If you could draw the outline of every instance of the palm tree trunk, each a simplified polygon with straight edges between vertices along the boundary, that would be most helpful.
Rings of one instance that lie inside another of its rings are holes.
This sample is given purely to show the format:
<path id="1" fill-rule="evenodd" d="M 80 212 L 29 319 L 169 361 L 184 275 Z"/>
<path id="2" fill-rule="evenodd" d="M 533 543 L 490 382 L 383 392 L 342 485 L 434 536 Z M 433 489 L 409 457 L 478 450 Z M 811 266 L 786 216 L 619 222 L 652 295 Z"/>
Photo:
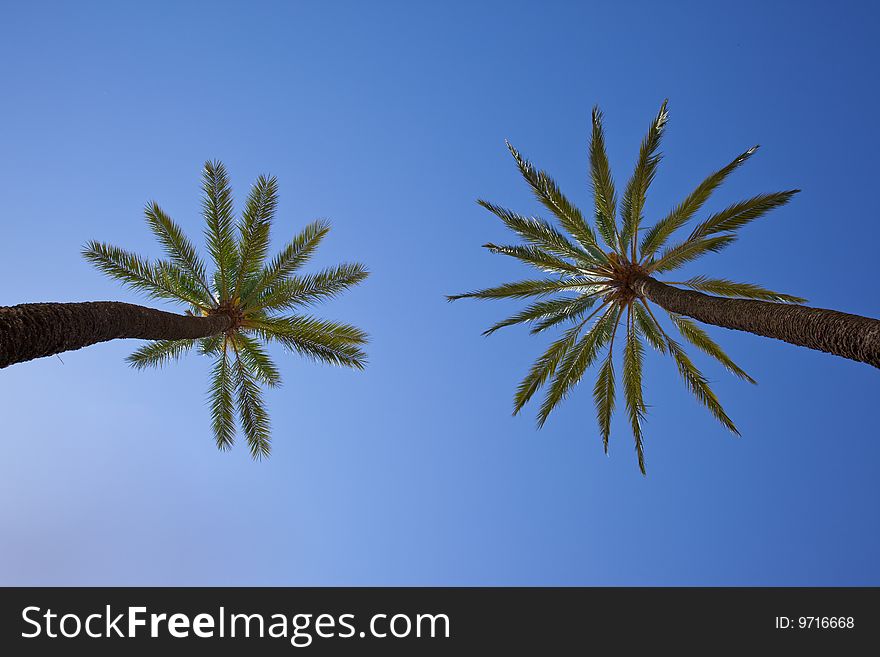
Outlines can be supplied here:
<path id="1" fill-rule="evenodd" d="M 100 342 L 121 338 L 160 339 L 192 339 L 206 337 L 225 331 L 231 324 L 230 316 L 221 314 L 204 317 L 180 315 L 128 303 L 103 301 L 75 303 L 34 303 L 0 308 L 0 369 L 16 363 L 78 349 Z"/>
<path id="2" fill-rule="evenodd" d="M 632 283 L 634 290 L 668 311 L 687 316 L 705 323 L 781 340 L 790 343 L 880 367 L 880 320 L 831 310 L 763 301 L 721 298 L 694 291 L 680 289 L 660 282 L 644 275 Z"/>

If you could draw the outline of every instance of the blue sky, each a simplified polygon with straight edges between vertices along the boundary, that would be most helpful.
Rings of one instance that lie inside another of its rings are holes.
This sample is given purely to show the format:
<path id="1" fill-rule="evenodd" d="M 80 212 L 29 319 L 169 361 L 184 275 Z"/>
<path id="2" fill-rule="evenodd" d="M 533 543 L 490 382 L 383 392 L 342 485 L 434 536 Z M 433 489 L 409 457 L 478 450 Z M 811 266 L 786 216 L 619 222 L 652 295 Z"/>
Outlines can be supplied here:
<path id="1" fill-rule="evenodd" d="M 142 204 L 154 198 L 193 236 L 200 239 L 199 170 L 204 159 L 219 158 L 228 166 L 240 202 L 257 174 L 271 171 L 281 183 L 276 246 L 313 218 L 328 217 L 334 226 L 313 266 L 360 259 L 374 272 L 363 285 L 319 312 L 363 327 L 373 336 L 365 373 L 331 369 L 283 355 L 284 388 L 268 393 L 274 440 L 271 460 L 252 463 L 243 444 L 224 454 L 214 448 L 205 399 L 209 362 L 194 355 L 165 371 L 135 372 L 122 362 L 137 342 L 119 341 L 11 367 L 0 373 L 0 584 L 223 585 L 853 585 L 880 584 L 876 412 L 878 373 L 871 367 L 761 338 L 710 327 L 709 331 L 760 384 L 751 387 L 695 354 L 744 436 L 733 439 L 688 395 L 669 362 L 649 353 L 646 374 L 648 477 L 640 476 L 623 414 L 615 420 L 610 459 L 603 456 L 588 385 L 580 387 L 539 433 L 533 406 L 511 417 L 513 388 L 552 336 L 532 337 L 519 328 L 482 338 L 480 331 L 521 304 L 444 301 L 444 294 L 531 276 L 527 268 L 486 253 L 479 245 L 509 239 L 497 221 L 473 202 L 480 196 L 527 213 L 540 210 L 513 168 L 504 138 L 555 176 L 564 190 L 584 207 L 589 203 L 586 148 L 590 107 L 604 108 L 611 162 L 619 182 L 628 176 L 642 135 L 663 98 L 671 99 L 665 155 L 646 208 L 649 219 L 665 212 L 706 174 L 756 142 L 763 148 L 716 196 L 709 210 L 763 191 L 803 188 L 791 204 L 748 227 L 735 247 L 702 260 L 692 271 L 750 281 L 809 298 L 811 304 L 878 317 L 875 264 L 879 232 L 876 199 L 878 15 L 873 3 L 574 3 L 35 2 L 7 4 L 0 32 L 0 255 L 0 305 L 45 301 L 114 300 L 150 303 L 97 274 L 79 255 L 87 239 L 108 241 L 155 257 L 159 253 L 142 219 Z"/>

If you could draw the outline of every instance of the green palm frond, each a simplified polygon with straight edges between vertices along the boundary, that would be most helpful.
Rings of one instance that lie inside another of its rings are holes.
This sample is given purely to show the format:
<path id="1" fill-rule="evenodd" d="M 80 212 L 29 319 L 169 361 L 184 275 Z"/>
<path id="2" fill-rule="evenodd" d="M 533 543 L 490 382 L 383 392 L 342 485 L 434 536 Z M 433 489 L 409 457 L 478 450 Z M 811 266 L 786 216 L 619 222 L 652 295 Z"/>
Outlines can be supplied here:
<path id="1" fill-rule="evenodd" d="M 255 277 L 268 252 L 270 227 L 277 205 L 277 180 L 273 177 L 260 176 L 252 188 L 246 203 L 239 227 L 240 236 L 238 245 L 236 278 L 232 298 L 239 296 L 245 281 Z"/>
<path id="2" fill-rule="evenodd" d="M 272 260 L 261 272 L 253 285 L 249 286 L 242 295 L 243 303 L 247 303 L 267 289 L 276 285 L 288 277 L 304 265 L 314 253 L 321 241 L 329 231 L 330 226 L 326 221 L 318 220 L 309 224 L 279 253 Z"/>
<path id="3" fill-rule="evenodd" d="M 607 355 L 600 368 L 594 385 L 593 394 L 604 451 L 607 455 L 610 437 L 610 425 L 615 405 L 615 378 L 613 358 L 613 349 L 609 348 Z"/>
<path id="4" fill-rule="evenodd" d="M 534 335 L 542 332 L 552 327 L 565 322 L 570 322 L 579 320 L 584 313 L 595 305 L 605 290 L 601 290 L 590 294 L 583 294 L 566 304 L 566 307 L 555 313 L 551 313 L 533 323 L 530 329 L 530 333 Z"/>
<path id="5" fill-rule="evenodd" d="M 683 337 L 694 346 L 713 358 L 735 375 L 755 385 L 756 381 L 732 361 L 719 346 L 698 326 L 692 321 L 683 316 L 672 313 L 667 313 Z"/>
<path id="6" fill-rule="evenodd" d="M 572 204 L 562 193 L 555 182 L 543 171 L 536 170 L 530 162 L 522 157 L 518 151 L 508 141 L 507 146 L 514 158 L 520 172 L 533 191 L 537 199 L 556 216 L 562 227 L 572 235 L 588 253 L 600 261 L 604 259 L 605 254 L 598 245 L 595 233 L 582 216 L 579 209 Z"/>
<path id="7" fill-rule="evenodd" d="M 595 296 L 580 296 L 578 297 L 562 297 L 534 302 L 519 313 L 497 323 L 485 331 L 483 335 L 487 336 L 502 328 L 523 323 L 533 323 L 532 333 L 536 333 L 558 323 L 578 319 L 581 314 L 592 306 L 596 300 Z"/>
<path id="8" fill-rule="evenodd" d="M 646 232 L 641 245 L 641 256 L 642 260 L 651 256 L 660 249 L 674 232 L 689 221 L 702 207 L 712 194 L 732 172 L 749 159 L 759 149 L 756 145 L 738 156 L 726 166 L 710 175 L 683 201 L 678 205 L 667 215 Z"/>
<path id="9" fill-rule="evenodd" d="M 152 231 L 162 245 L 168 257 L 198 285 L 202 294 L 206 295 L 205 299 L 210 302 L 214 301 L 213 294 L 207 281 L 205 266 L 202 262 L 195 248 L 179 226 L 166 214 L 156 202 L 151 202 L 146 205 L 144 212 L 147 222 Z"/>
<path id="10" fill-rule="evenodd" d="M 790 200 L 796 190 L 761 195 L 734 204 L 700 222 L 687 237 L 670 244 L 672 236 L 695 217 L 729 176 L 755 154 L 757 146 L 748 149 L 704 179 L 688 196 L 640 236 L 647 195 L 661 161 L 660 144 L 668 119 L 665 100 L 642 142 L 634 171 L 618 204 L 606 148 L 602 114 L 598 107 L 593 109 L 589 159 L 595 226 L 591 226 L 546 172 L 537 169 L 508 143 L 520 172 L 539 201 L 558 221 L 552 225 L 540 217 L 527 217 L 484 200 L 477 201 L 523 241 L 521 245 L 484 244 L 491 252 L 509 256 L 544 273 L 545 277 L 512 282 L 447 297 L 450 301 L 463 298 L 528 300 L 526 307 L 487 328 L 485 336 L 507 327 L 525 323 L 533 334 L 560 327 L 561 335 L 551 342 L 518 385 L 514 397 L 514 416 L 542 389 L 545 395 L 536 416 L 540 427 L 595 364 L 596 377 L 592 392 L 603 446 L 607 454 L 616 399 L 617 374 L 620 378 L 640 471 L 645 472 L 643 425 L 647 411 L 643 386 L 645 345 L 672 359 L 688 390 L 731 432 L 738 432 L 707 381 L 680 344 L 671 338 L 652 311 L 649 279 L 659 273 L 674 270 L 709 253 L 718 252 L 736 241 L 738 229 Z M 751 284 L 697 275 L 685 281 L 665 283 L 720 296 L 783 303 L 800 303 L 805 300 Z M 697 324 L 680 314 L 670 313 L 670 320 L 689 345 L 704 352 L 741 379 L 754 382 Z M 615 335 L 626 317 L 621 369 L 615 368 Z M 606 254 L 597 244 L 597 234 L 609 250 Z"/>
<path id="11" fill-rule="evenodd" d="M 198 345 L 198 353 L 201 355 L 210 355 L 215 356 L 220 354 L 225 342 L 225 334 L 219 334 L 200 339 L 197 341 Z"/>
<path id="12" fill-rule="evenodd" d="M 296 316 L 270 318 L 255 320 L 248 330 L 252 331 L 267 341 L 275 341 L 295 352 L 319 362 L 358 369 L 363 369 L 366 363 L 366 355 L 360 348 L 367 343 L 367 334 L 352 325 L 312 317 L 294 315 Z"/>
<path id="13" fill-rule="evenodd" d="M 718 279 L 699 275 L 678 283 L 666 283 L 674 285 L 681 285 L 702 292 L 727 297 L 762 300 L 783 303 L 792 303 L 796 304 L 805 303 L 806 299 L 799 297 L 775 292 L 754 284 L 733 282 L 727 279 Z"/>
<path id="14" fill-rule="evenodd" d="M 238 353 L 235 362 L 234 382 L 237 394 L 237 407 L 242 428 L 252 457 L 256 459 L 270 456 L 270 428 L 268 414 L 263 403 L 261 389 L 255 377 Z"/>
<path id="15" fill-rule="evenodd" d="M 168 263 L 158 266 L 137 255 L 111 245 L 90 241 L 84 248 L 82 253 L 86 260 L 107 276 L 116 280 L 133 289 L 156 299 L 182 301 L 203 308 L 208 307 L 203 296 L 194 294 L 187 284 L 185 275 Z"/>
<path id="16" fill-rule="evenodd" d="M 632 309 L 636 325 L 641 333 L 651 345 L 651 346 L 662 354 L 667 354 L 666 340 L 662 329 L 650 312 L 643 300 L 639 299 L 634 302 Z"/>
<path id="17" fill-rule="evenodd" d="M 269 387 L 277 387 L 281 385 L 281 374 L 260 341 L 249 335 L 238 333 L 233 339 L 238 357 L 259 382 Z"/>
<path id="18" fill-rule="evenodd" d="M 794 190 L 765 194 L 761 194 L 744 201 L 732 205 L 720 212 L 713 215 L 696 227 L 691 234 L 690 239 L 695 239 L 718 233 L 735 231 L 765 214 L 771 210 L 786 204 L 801 190 Z"/>
<path id="19" fill-rule="evenodd" d="M 661 272 L 674 270 L 710 252 L 719 252 L 737 239 L 736 235 L 719 235 L 721 236 L 689 238 L 675 246 L 666 248 L 657 260 L 649 262 L 646 267 L 647 272 Z"/>
<path id="20" fill-rule="evenodd" d="M 534 246 L 528 245 L 499 246 L 489 243 L 482 245 L 492 253 L 510 256 L 528 264 L 532 265 L 545 272 L 557 274 L 581 274 L 583 269 Z"/>
<path id="21" fill-rule="evenodd" d="M 209 161 L 204 164 L 202 180 L 203 194 L 202 204 L 204 217 L 206 222 L 206 239 L 211 258 L 217 268 L 217 293 L 222 298 L 229 298 L 230 282 L 234 276 L 236 256 L 236 249 L 233 231 L 234 222 L 232 193 L 229 184 L 229 179 L 224 165 L 218 161 Z"/>
<path id="22" fill-rule="evenodd" d="M 498 299 L 513 298 L 526 298 L 534 296 L 544 296 L 558 292 L 573 291 L 587 292 L 592 293 L 598 291 L 600 284 L 592 279 L 581 278 L 573 279 L 535 279 L 503 284 L 495 287 L 458 295 L 453 295 L 446 297 L 451 301 L 466 298 Z"/>
<path id="23" fill-rule="evenodd" d="M 155 298 L 177 298 L 176 292 L 163 288 L 156 278 L 151 263 L 137 255 L 111 245 L 90 241 L 84 248 L 82 253 L 86 260 L 106 275 L 138 291 L 144 292 Z"/>
<path id="24" fill-rule="evenodd" d="M 560 339 L 552 343 L 543 355 L 537 360 L 528 373 L 518 386 L 514 399 L 514 410 L 512 414 L 516 415 L 531 398 L 555 372 L 561 360 L 576 342 L 580 331 L 587 321 L 583 320 L 579 325 L 569 328 Z"/>
<path id="25" fill-rule="evenodd" d="M 212 425 L 217 447 L 222 450 L 230 449 L 234 445 L 235 431 L 235 410 L 233 401 L 234 389 L 233 375 L 228 353 L 224 347 L 217 359 L 212 372 L 210 392 L 210 405 L 212 420 Z"/>
<path id="26" fill-rule="evenodd" d="M 642 473 L 645 474 L 645 468 L 643 444 L 642 423 L 647 409 L 643 399 L 642 376 L 644 349 L 639 338 L 632 311 L 631 306 L 629 312 L 626 342 L 624 350 L 622 376 L 625 402 L 634 438 L 639 467 Z"/>
<path id="27" fill-rule="evenodd" d="M 279 311 L 312 304 L 331 299 L 364 280 L 370 274 L 363 265 L 358 263 L 350 263 L 324 269 L 314 274 L 293 277 L 282 281 L 267 290 L 253 303 L 253 307 L 265 311 Z"/>
<path id="28" fill-rule="evenodd" d="M 662 156 L 657 152 L 668 119 L 667 102 L 665 99 L 659 111 L 642 142 L 637 162 L 633 173 L 626 186 L 621 202 L 622 227 L 620 234 L 620 249 L 623 254 L 627 254 L 629 245 L 632 239 L 632 260 L 635 261 L 635 245 L 638 239 L 639 226 L 641 222 L 647 191 L 656 173 L 657 168 Z"/>
<path id="29" fill-rule="evenodd" d="M 575 260 L 577 262 L 589 262 L 595 260 L 595 256 L 591 255 L 576 245 L 567 237 L 547 222 L 538 218 L 523 216 L 484 200 L 477 200 L 478 204 L 496 215 L 507 227 L 515 232 L 530 245 L 543 249 L 554 255 Z"/>
<path id="30" fill-rule="evenodd" d="M 685 352 L 678 343 L 671 339 L 667 342 L 669 351 L 674 358 L 680 374 L 695 397 L 727 428 L 736 435 L 740 435 L 738 430 L 721 405 L 717 397 L 702 374 L 693 364 Z"/>
<path id="31" fill-rule="evenodd" d="M 164 288 L 174 291 L 178 300 L 188 303 L 192 307 L 200 311 L 214 307 L 216 303 L 210 291 L 206 291 L 199 281 L 193 278 L 185 271 L 172 262 L 166 261 L 157 261 L 153 266 L 154 279 Z"/>
<path id="32" fill-rule="evenodd" d="M 149 367 L 161 367 L 169 362 L 177 360 L 188 351 L 195 346 L 197 340 L 182 339 L 178 340 L 164 340 L 150 341 L 125 359 L 135 369 L 143 369 Z"/>
<path id="33" fill-rule="evenodd" d="M 592 132 L 590 144 L 590 168 L 595 207 L 595 216 L 597 231 L 607 246 L 613 249 L 619 244 L 619 237 L 616 224 L 616 193 L 606 151 L 604 138 L 603 115 L 597 105 L 592 111 Z"/>
<path id="34" fill-rule="evenodd" d="M 581 337 L 577 343 L 568 350 L 562 362 L 556 370 L 551 383 L 537 417 L 538 427 L 543 426 L 551 413 L 581 379 L 585 371 L 593 362 L 602 346 L 610 340 L 615 322 L 616 309 L 612 308 L 606 310 L 594 324 L 590 330 Z M 603 305 L 594 314 L 604 309 Z"/>

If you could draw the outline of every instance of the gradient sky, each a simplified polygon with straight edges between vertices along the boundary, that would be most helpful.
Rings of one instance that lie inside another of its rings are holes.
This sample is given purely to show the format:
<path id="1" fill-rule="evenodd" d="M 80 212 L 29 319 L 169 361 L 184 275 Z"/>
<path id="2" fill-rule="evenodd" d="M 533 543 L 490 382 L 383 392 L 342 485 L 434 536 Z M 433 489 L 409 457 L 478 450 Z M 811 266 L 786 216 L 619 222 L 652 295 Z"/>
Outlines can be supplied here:
<path id="1" fill-rule="evenodd" d="M 640 476 L 624 414 L 616 416 L 609 459 L 603 455 L 588 384 L 580 387 L 539 433 L 533 403 L 522 416 L 511 417 L 514 386 L 552 338 L 513 328 L 484 339 L 480 331 L 522 304 L 443 300 L 445 294 L 532 276 L 525 266 L 484 252 L 481 243 L 510 241 L 499 222 L 473 202 L 480 196 L 527 213 L 540 211 L 504 148 L 505 137 L 544 169 L 583 207 L 589 204 L 586 149 L 591 105 L 604 108 L 611 162 L 620 185 L 628 177 L 641 138 L 664 97 L 671 99 L 664 160 L 648 200 L 647 217 L 656 220 L 707 174 L 756 142 L 763 148 L 715 197 L 708 210 L 760 192 L 797 187 L 804 190 L 790 205 L 747 227 L 735 247 L 703 259 L 689 271 L 746 280 L 807 297 L 815 305 L 878 317 L 877 258 L 878 46 L 875 3 L 508 2 L 454 3 L 197 2 L 4 4 L 0 29 L 0 305 L 45 301 L 118 300 L 154 304 L 96 273 L 79 255 L 87 239 L 107 241 L 154 257 L 160 254 L 142 219 L 143 203 L 154 198 L 202 245 L 198 174 L 205 159 L 219 158 L 228 165 L 239 204 L 258 173 L 273 172 L 281 185 L 275 246 L 316 217 L 328 217 L 334 225 L 313 266 L 360 259 L 374 272 L 363 285 L 318 312 L 363 326 L 372 336 L 369 368 L 362 374 L 280 356 L 285 386 L 268 394 L 274 437 L 272 459 L 252 463 L 243 444 L 224 454 L 214 448 L 205 400 L 209 360 L 194 355 L 165 371 L 136 372 L 122 361 L 139 343 L 119 340 L 0 371 L 0 583 L 114 585 L 880 585 L 876 415 L 880 374 L 869 366 L 745 334 L 710 327 L 709 331 L 760 384 L 752 387 L 695 354 L 744 436 L 731 437 L 681 386 L 672 363 L 650 352 L 646 364 L 648 478 Z"/>

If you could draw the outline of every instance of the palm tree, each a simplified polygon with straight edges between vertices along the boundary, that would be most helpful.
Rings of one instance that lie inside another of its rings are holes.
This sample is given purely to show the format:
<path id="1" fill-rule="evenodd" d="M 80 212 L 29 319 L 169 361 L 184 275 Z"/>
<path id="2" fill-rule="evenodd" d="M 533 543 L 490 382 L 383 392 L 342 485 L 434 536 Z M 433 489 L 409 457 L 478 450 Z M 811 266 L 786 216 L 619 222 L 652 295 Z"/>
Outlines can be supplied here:
<path id="1" fill-rule="evenodd" d="M 771 337 L 880 367 L 880 320 L 803 306 L 804 298 L 774 292 L 757 285 L 698 275 L 676 282 L 656 279 L 708 253 L 720 251 L 736 240 L 738 230 L 773 209 L 786 204 L 798 190 L 761 194 L 723 209 L 697 224 L 685 238 L 671 247 L 666 243 L 697 214 L 715 189 L 759 148 L 752 147 L 706 178 L 690 195 L 641 235 L 646 194 L 660 162 L 659 146 L 668 116 L 665 100 L 641 145 L 635 169 L 624 190 L 618 213 L 616 193 L 606 153 L 601 110 L 593 108 L 589 158 L 594 201 L 595 230 L 544 171 L 538 170 L 508 143 L 518 169 L 540 202 L 558 219 L 559 228 L 537 217 L 525 217 L 483 200 L 477 201 L 525 241 L 525 245 L 484 245 L 490 252 L 515 258 L 552 275 L 447 297 L 451 300 L 467 297 L 485 299 L 540 298 L 520 312 L 490 327 L 484 335 L 514 324 L 530 324 L 532 335 L 563 324 L 569 326 L 535 363 L 515 392 L 514 415 L 546 384 L 545 397 L 538 414 L 539 427 L 581 379 L 589 366 L 600 361 L 593 391 L 599 426 L 607 454 L 615 395 L 614 339 L 621 328 L 623 393 L 641 472 L 645 474 L 642 425 L 646 411 L 642 388 L 644 341 L 673 360 L 688 389 L 730 432 L 739 433 L 706 380 L 651 306 L 659 305 L 684 340 L 713 358 L 736 376 L 754 383 L 694 321 Z"/>
<path id="2" fill-rule="evenodd" d="M 281 375 L 265 349 L 265 343 L 274 343 L 318 362 L 363 369 L 367 358 L 361 348 L 368 341 L 365 333 L 352 325 L 321 319 L 295 311 L 337 295 L 365 279 L 368 273 L 362 264 L 343 264 L 306 275 L 294 273 L 309 260 L 329 230 L 329 224 L 319 220 L 308 225 L 268 262 L 269 234 L 277 203 L 277 179 L 261 175 L 252 188 L 237 226 L 233 214 L 233 200 L 226 171 L 221 162 L 206 162 L 203 172 L 203 205 L 207 243 L 214 270 L 211 276 L 196 250 L 178 225 L 153 201 L 144 208 L 147 222 L 168 256 L 154 263 L 117 247 L 93 241 L 85 246 L 83 256 L 103 273 L 151 297 L 186 304 L 185 315 L 119 302 L 39 303 L 0 308 L 0 367 L 117 338 L 138 338 L 151 340 L 126 359 L 134 368 L 158 367 L 175 360 L 192 349 L 214 359 L 210 388 L 210 403 L 214 435 L 219 449 L 231 448 L 236 434 L 235 411 L 254 459 L 270 454 L 270 423 L 262 398 L 262 386 L 280 386 Z"/>

